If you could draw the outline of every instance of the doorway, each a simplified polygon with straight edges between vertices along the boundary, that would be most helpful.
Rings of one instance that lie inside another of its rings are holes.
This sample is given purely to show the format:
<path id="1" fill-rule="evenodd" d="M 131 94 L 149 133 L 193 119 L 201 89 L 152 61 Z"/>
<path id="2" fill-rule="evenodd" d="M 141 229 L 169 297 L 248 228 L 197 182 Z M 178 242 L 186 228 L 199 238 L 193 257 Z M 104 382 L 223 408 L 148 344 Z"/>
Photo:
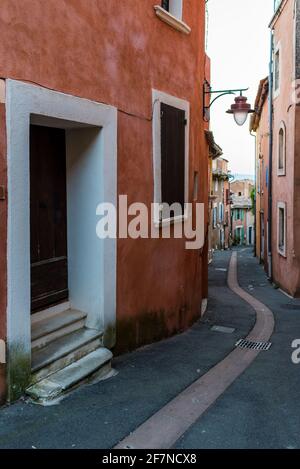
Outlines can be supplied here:
<path id="1" fill-rule="evenodd" d="M 53 257 L 41 257 L 42 262 L 62 256 L 64 265 L 60 272 L 67 272 L 63 286 L 63 296 L 68 294 L 70 307 L 87 313 L 87 327 L 103 331 L 103 346 L 111 348 L 115 343 L 116 303 L 116 238 L 100 240 L 96 234 L 97 215 L 96 210 L 99 203 L 107 203 L 117 207 L 117 109 L 111 106 L 14 80 L 6 80 L 7 164 L 8 168 L 7 287 L 7 375 L 8 399 L 13 400 L 20 396 L 30 380 L 31 372 L 31 322 L 37 315 L 31 315 L 31 259 L 39 260 L 31 255 L 31 226 L 30 193 L 31 189 L 30 170 L 30 141 L 31 125 L 59 129 L 65 137 L 66 159 L 66 177 L 67 257 L 64 251 L 58 257 L 54 251 Z M 42 293 L 50 301 L 48 292 L 59 291 L 56 287 Z M 39 307 L 52 310 L 46 306 Z"/>
<path id="2" fill-rule="evenodd" d="M 68 298 L 68 269 L 67 246 L 67 209 L 66 186 L 66 142 L 64 129 L 46 127 L 44 126 L 30 125 L 30 241 L 31 263 L 31 314 L 69 299 Z"/>
<path id="3" fill-rule="evenodd" d="M 264 218 L 264 214 L 265 213 L 261 212 L 260 217 L 260 224 L 261 242 L 261 251 L 260 253 L 261 261 L 264 261 L 265 240 L 265 231 Z"/>
<path id="4" fill-rule="evenodd" d="M 253 232 L 253 227 L 251 227 L 253 226 L 249 227 L 248 232 L 248 244 L 251 245 L 253 244 L 252 236 Z"/>

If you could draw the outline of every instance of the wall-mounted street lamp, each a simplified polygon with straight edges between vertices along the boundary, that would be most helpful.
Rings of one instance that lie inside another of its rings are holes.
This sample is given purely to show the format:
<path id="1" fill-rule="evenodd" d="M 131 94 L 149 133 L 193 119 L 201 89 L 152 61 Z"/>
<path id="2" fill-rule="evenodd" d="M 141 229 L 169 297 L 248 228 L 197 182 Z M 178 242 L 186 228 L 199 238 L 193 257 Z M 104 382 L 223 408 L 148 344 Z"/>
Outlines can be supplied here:
<path id="1" fill-rule="evenodd" d="M 242 126 L 246 122 L 248 115 L 255 112 L 247 102 L 247 98 L 242 93 L 250 88 L 244 89 L 220 90 L 212 90 L 208 82 L 205 82 L 203 90 L 203 100 L 204 104 L 203 113 L 204 119 L 208 122 L 210 119 L 210 109 L 214 102 L 221 97 L 229 94 L 233 95 L 238 92 L 241 95 L 235 98 L 235 103 L 231 105 L 231 108 L 226 112 L 233 115 L 237 125 Z M 212 96 L 210 95 L 217 94 L 217 96 L 212 100 L 208 106 L 206 106 L 206 95 Z"/>

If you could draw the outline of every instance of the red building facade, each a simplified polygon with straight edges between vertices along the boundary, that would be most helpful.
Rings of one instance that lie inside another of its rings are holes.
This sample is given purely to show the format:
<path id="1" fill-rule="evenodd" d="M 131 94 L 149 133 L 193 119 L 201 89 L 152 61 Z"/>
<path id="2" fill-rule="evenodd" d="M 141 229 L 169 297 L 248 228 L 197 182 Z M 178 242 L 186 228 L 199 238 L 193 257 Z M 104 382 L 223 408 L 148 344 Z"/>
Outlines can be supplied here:
<path id="1" fill-rule="evenodd" d="M 207 64 L 204 48 L 205 0 L 170 0 L 168 6 L 149 0 L 120 2 L 116 0 L 56 0 L 49 2 L 38 0 L 3 0 L 1 6 L 0 77 L 0 187 L 1 244 L 0 257 L 0 338 L 6 345 L 7 359 L 0 366 L 0 395 L 2 401 L 18 397 L 28 385 L 32 371 L 32 297 L 34 288 L 31 282 L 32 274 L 33 210 L 29 197 L 33 193 L 32 152 L 33 132 L 36 128 L 60 129 L 65 135 L 66 180 L 61 190 L 67 192 L 67 221 L 66 238 L 59 253 L 57 238 L 53 242 L 58 253 L 52 260 L 68 258 L 68 283 L 55 284 L 55 304 L 59 303 L 59 296 L 76 310 L 85 310 L 86 327 L 101 332 L 101 345 L 120 353 L 171 335 L 188 327 L 200 316 L 202 303 L 207 297 L 207 240 L 201 250 L 185 250 L 185 239 L 120 239 L 101 242 L 95 236 L 97 203 L 104 202 L 117 204 L 119 195 L 127 195 L 129 204 L 143 201 L 149 208 L 152 202 L 161 201 L 160 134 L 160 112 L 164 105 L 184 114 L 185 126 L 183 132 L 184 164 L 183 202 L 204 202 L 207 225 L 208 163 L 208 149 L 202 112 L 203 86 Z M 45 297 L 37 294 L 39 314 Z M 46 236 L 42 226 L 36 222 L 40 238 Z M 56 189 L 59 184 L 55 176 L 57 169 L 51 166 Z M 52 143 L 50 129 L 47 137 L 38 137 Z M 61 270 L 51 278 L 64 277 Z M 38 208 L 40 215 L 45 207 L 41 202 Z M 62 235 L 62 231 L 56 227 L 55 236 Z M 50 169 L 46 173 L 45 181 L 49 181 Z"/>

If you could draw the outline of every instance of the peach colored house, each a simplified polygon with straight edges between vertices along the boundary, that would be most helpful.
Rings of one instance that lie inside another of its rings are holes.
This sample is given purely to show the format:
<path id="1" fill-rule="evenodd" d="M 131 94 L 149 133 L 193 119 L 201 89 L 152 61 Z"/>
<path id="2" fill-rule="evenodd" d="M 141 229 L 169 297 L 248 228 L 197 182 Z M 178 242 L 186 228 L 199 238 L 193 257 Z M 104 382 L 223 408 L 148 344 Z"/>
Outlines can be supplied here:
<path id="1" fill-rule="evenodd" d="M 233 244 L 240 245 L 254 245 L 255 229 L 252 198 L 251 197 L 251 193 L 254 187 L 252 180 L 245 179 L 247 180 L 238 180 L 231 182 L 230 186 L 231 196 L 231 235 Z"/>
<path id="2" fill-rule="evenodd" d="M 127 195 L 129 204 L 142 201 L 149 207 L 152 202 L 205 203 L 206 225 L 208 224 L 208 149 L 202 112 L 205 71 L 208 67 L 204 49 L 205 29 L 205 0 L 125 0 L 51 0 L 2 0 L 0 12 L 1 29 L 0 36 L 0 214 L 1 218 L 0 255 L 0 338 L 6 349 L 6 358 L 0 364 L 0 401 L 13 400 L 19 397 L 30 384 L 29 392 L 32 397 L 46 399 L 39 386 L 47 376 L 53 385 L 53 396 L 57 393 L 56 373 L 74 363 L 91 374 L 109 372 L 111 356 L 166 337 L 186 329 L 200 316 L 207 294 L 207 237 L 201 250 L 185 250 L 185 239 L 98 239 L 95 228 L 99 219 L 96 209 L 101 201 L 117 206 L 118 195 Z M 159 235 L 161 222 L 173 223 L 159 218 L 156 227 Z"/>
<path id="3" fill-rule="evenodd" d="M 300 46 L 300 4 L 291 0 L 279 1 L 276 11 L 271 23 L 273 34 L 274 54 L 273 59 L 273 126 L 272 130 L 273 138 L 272 167 L 272 278 L 279 286 L 292 296 L 299 296 L 300 292 L 300 189 L 299 183 L 300 167 L 300 148 L 299 144 L 300 126 L 300 117 L 295 88 L 298 84 L 294 81 L 300 78 L 299 62 Z"/>
<path id="4" fill-rule="evenodd" d="M 230 233 L 230 200 L 229 177 L 228 160 L 220 156 L 212 161 L 212 181 L 210 197 L 210 206 L 211 210 L 210 219 L 211 226 L 210 243 L 212 250 L 221 250 L 228 249 L 230 243 L 229 239 Z"/>
<path id="5" fill-rule="evenodd" d="M 270 24 L 272 32 L 272 71 L 270 75 L 268 86 L 266 80 L 261 82 L 257 97 L 256 104 L 258 116 L 253 118 L 251 127 L 257 134 L 257 176 L 258 180 L 257 191 L 258 208 L 261 214 L 257 212 L 258 226 L 257 254 L 265 263 L 265 267 L 271 280 L 290 295 L 296 297 L 300 295 L 300 143 L 300 119 L 298 90 L 300 75 L 300 3 L 293 0 L 283 0 L 276 2 L 274 15 Z M 272 114 L 267 108 L 267 91 L 272 104 Z"/>
<path id="6" fill-rule="evenodd" d="M 268 99 L 269 91 L 269 80 L 268 77 L 260 81 L 255 104 L 256 113 L 252 117 L 250 123 L 250 131 L 256 133 L 256 221 L 256 255 L 264 265 L 266 272 L 268 272 L 268 251 L 267 247 L 268 219 L 268 205 L 269 167 L 269 103 Z"/>

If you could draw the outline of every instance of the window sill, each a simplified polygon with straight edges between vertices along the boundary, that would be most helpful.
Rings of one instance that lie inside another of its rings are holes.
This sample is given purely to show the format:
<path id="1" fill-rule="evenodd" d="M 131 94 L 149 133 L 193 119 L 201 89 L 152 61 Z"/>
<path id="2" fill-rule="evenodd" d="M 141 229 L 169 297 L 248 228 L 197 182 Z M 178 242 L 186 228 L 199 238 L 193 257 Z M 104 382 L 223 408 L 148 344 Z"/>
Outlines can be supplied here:
<path id="1" fill-rule="evenodd" d="M 159 5 L 155 5 L 154 8 L 155 12 L 159 19 L 160 19 L 175 29 L 185 34 L 189 34 L 191 33 L 191 29 L 188 25 L 171 14 Z"/>
<path id="2" fill-rule="evenodd" d="M 282 257 L 286 259 L 287 257 L 285 249 L 280 249 L 278 246 L 278 254 Z"/>
<path id="3" fill-rule="evenodd" d="M 154 220 L 154 227 L 157 228 L 162 228 L 173 225 L 177 223 L 182 223 L 188 220 L 188 214 L 186 213 L 183 215 L 182 215 L 171 218 L 159 220 L 158 221 L 156 217 Z"/>
<path id="4" fill-rule="evenodd" d="M 286 176 L 286 174 L 285 170 L 278 170 L 277 173 L 278 178 L 279 177 Z"/>

